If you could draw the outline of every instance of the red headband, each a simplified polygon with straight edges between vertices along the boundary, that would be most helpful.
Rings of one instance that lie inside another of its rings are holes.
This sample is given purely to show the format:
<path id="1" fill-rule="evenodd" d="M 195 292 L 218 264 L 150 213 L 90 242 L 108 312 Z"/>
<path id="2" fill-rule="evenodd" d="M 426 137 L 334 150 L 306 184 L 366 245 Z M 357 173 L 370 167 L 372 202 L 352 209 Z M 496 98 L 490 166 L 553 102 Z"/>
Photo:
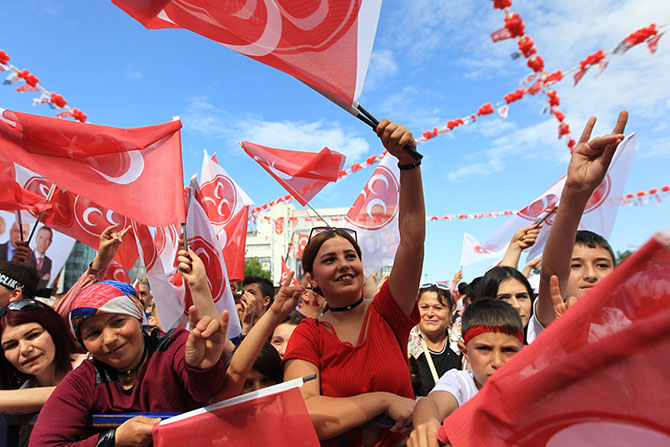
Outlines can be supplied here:
<path id="1" fill-rule="evenodd" d="M 502 328 L 498 327 L 489 327 L 480 325 L 476 325 L 467 330 L 463 335 L 464 344 L 466 344 L 478 335 L 488 332 L 497 332 L 502 333 L 513 336 L 519 339 L 522 344 L 524 343 L 524 339 L 522 331 L 518 330 Z"/>

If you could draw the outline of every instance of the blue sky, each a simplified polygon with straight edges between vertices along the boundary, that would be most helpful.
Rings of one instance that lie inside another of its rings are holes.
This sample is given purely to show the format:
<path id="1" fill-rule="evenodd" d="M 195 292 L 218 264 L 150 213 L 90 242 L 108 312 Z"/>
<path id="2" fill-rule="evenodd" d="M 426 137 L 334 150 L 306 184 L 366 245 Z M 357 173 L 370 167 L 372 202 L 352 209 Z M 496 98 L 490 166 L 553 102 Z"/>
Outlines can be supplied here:
<path id="1" fill-rule="evenodd" d="M 317 151 L 326 146 L 347 155 L 346 167 L 383 150 L 369 128 L 295 79 L 186 30 L 147 30 L 109 1 L 3 0 L 0 48 L 7 52 L 13 64 L 36 74 L 45 88 L 63 95 L 71 106 L 82 109 L 93 123 L 122 127 L 136 127 L 166 122 L 178 114 L 183 121 L 182 140 L 185 178 L 200 170 L 202 149 L 217 153 L 219 162 L 258 205 L 284 195 L 285 191 L 239 148 L 239 141 L 247 140 L 268 146 Z M 514 39 L 493 44 L 488 35 L 503 26 L 503 14 L 488 0 L 387 0 L 383 5 L 368 76 L 359 102 L 374 114 L 403 123 L 419 137 L 423 131 L 445 125 L 446 121 L 471 114 L 486 102 L 499 102 L 529 72 L 524 59 L 512 60 L 509 55 L 517 49 Z M 421 145 L 428 216 L 521 209 L 565 173 L 569 155 L 563 141 L 557 139 L 556 119 L 539 113 L 547 97 L 540 95 L 512 103 L 507 120 L 493 114 Z M 654 56 L 641 44 L 614 60 L 598 78 L 593 68 L 575 88 L 567 79 L 557 85 L 562 109 L 576 139 L 590 114 L 599 118 L 594 134 L 608 133 L 622 107 L 631 111 L 627 130 L 638 132 L 639 142 L 625 190 L 635 192 L 670 184 L 670 37 L 664 35 Z M 511 9 L 521 15 L 548 72 L 569 68 L 599 49 L 608 50 L 641 26 L 670 23 L 670 3 L 664 0 L 568 0 L 539 2 L 515 0 Z M 459 266 L 464 231 L 484 241 L 505 219 L 428 222 L 424 280 L 450 279 Z M 668 228 L 670 199 L 662 202 L 621 208 L 610 240 L 615 250 L 621 251 L 642 245 L 654 232 Z M 350 207 L 372 171 L 370 167 L 325 188 L 311 203 L 316 207 Z M 31 107 L 32 93 L 17 93 L 11 87 L 0 86 L 0 107 L 53 116 L 47 106 Z M 465 280 L 476 276 L 489 265 L 485 261 L 465 269 Z"/>

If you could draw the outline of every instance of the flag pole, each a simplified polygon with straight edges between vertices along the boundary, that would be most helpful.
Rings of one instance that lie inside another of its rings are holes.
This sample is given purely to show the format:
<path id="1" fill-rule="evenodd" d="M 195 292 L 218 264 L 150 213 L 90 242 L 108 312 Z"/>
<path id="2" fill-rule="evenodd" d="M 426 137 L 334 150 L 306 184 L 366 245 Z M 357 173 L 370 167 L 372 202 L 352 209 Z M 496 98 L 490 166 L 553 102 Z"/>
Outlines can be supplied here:
<path id="1" fill-rule="evenodd" d="M 33 236 L 37 226 L 43 216 L 44 212 L 43 210 L 42 212 L 40 212 L 34 225 L 29 235 L 27 242 L 30 243 L 31 240 Z M 48 204 L 51 200 L 54 194 L 56 186 L 55 184 L 52 184 L 48 193 L 46 197 L 46 201 Z"/>
<path id="2" fill-rule="evenodd" d="M 326 225 L 326 226 L 331 227 L 331 225 L 327 222 L 325 218 L 323 218 L 309 203 L 305 204 L 323 221 Z"/>
<path id="3" fill-rule="evenodd" d="M 292 248 L 293 242 L 294 244 L 295 231 L 293 231 L 292 234 L 288 247 L 287 252 L 284 258 L 284 262 L 287 262 L 290 252 Z"/>
<path id="4" fill-rule="evenodd" d="M 362 105 L 358 104 L 357 108 L 364 116 L 363 118 L 360 114 L 356 115 L 359 119 L 367 124 L 375 131 L 377 126 L 379 122 L 372 114 L 365 109 Z M 418 152 L 407 145 L 402 148 L 417 161 L 421 160 L 424 156 Z"/>
<path id="5" fill-rule="evenodd" d="M 23 231 L 23 227 L 22 223 L 21 212 L 20 210 L 16 210 L 15 215 L 15 219 L 17 224 L 18 224 L 21 242 L 24 242 Z"/>

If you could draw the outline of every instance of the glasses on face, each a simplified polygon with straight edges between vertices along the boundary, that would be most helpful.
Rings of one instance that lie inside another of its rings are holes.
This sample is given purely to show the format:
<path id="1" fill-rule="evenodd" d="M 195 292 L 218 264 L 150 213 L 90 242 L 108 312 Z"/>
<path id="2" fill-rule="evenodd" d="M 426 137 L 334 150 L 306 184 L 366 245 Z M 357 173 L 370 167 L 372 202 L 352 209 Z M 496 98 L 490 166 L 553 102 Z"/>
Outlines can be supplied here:
<path id="1" fill-rule="evenodd" d="M 349 228 L 339 227 L 321 226 L 319 227 L 313 227 L 310 232 L 309 241 L 314 236 L 321 233 L 331 231 L 339 230 L 347 233 L 353 237 L 357 243 L 357 234 L 355 230 Z"/>
<path id="2" fill-rule="evenodd" d="M 0 307 L 0 318 L 5 316 L 8 311 L 14 311 L 31 310 L 40 309 L 42 305 L 39 301 L 29 298 L 12 302 L 4 306 Z"/>
<path id="3" fill-rule="evenodd" d="M 434 286 L 438 288 L 443 290 L 450 291 L 450 288 L 448 284 L 443 282 L 436 282 L 434 283 L 424 283 L 420 285 L 420 289 L 430 288 L 430 287 Z"/>

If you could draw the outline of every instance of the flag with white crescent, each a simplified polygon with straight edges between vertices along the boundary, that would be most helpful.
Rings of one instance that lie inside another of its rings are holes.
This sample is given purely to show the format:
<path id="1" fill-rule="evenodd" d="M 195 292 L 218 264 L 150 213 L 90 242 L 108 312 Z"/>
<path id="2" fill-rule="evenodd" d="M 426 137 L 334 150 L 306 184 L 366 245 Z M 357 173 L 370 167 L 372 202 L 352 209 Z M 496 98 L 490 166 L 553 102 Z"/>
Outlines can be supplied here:
<path id="1" fill-rule="evenodd" d="M 382 0 L 323 0 L 315 1 L 293 0 L 271 0 L 224 2 L 200 0 L 179 1 L 175 0 L 112 0 L 116 5 L 149 29 L 172 28 L 184 28 L 200 34 L 233 50 L 284 72 L 304 82 L 356 116 L 357 100 L 361 93 L 371 54 L 381 7 Z"/>
<path id="2" fill-rule="evenodd" d="M 358 243 L 362 251 L 362 259 L 364 270 L 366 276 L 387 265 L 392 264 L 400 241 L 398 226 L 399 183 L 399 171 L 395 157 L 388 152 L 382 159 L 354 203 L 345 216 L 345 220 L 351 228 L 356 230 Z"/>
<path id="3" fill-rule="evenodd" d="M 496 251 L 490 251 L 484 248 L 482 243 L 477 240 L 474 236 L 464 233 L 461 261 L 461 267 L 466 267 L 482 260 L 496 258 L 500 260 L 504 257 L 507 247 L 508 246 L 504 246 L 500 249 Z"/>
<path id="4" fill-rule="evenodd" d="M 162 226 L 185 221 L 180 133 L 181 121 L 175 121 L 147 127 L 125 129 L 63 120 L 0 109 L 0 155 L 37 173 L 72 193 L 81 195 L 102 206 L 145 224 L 153 226 Z"/>

